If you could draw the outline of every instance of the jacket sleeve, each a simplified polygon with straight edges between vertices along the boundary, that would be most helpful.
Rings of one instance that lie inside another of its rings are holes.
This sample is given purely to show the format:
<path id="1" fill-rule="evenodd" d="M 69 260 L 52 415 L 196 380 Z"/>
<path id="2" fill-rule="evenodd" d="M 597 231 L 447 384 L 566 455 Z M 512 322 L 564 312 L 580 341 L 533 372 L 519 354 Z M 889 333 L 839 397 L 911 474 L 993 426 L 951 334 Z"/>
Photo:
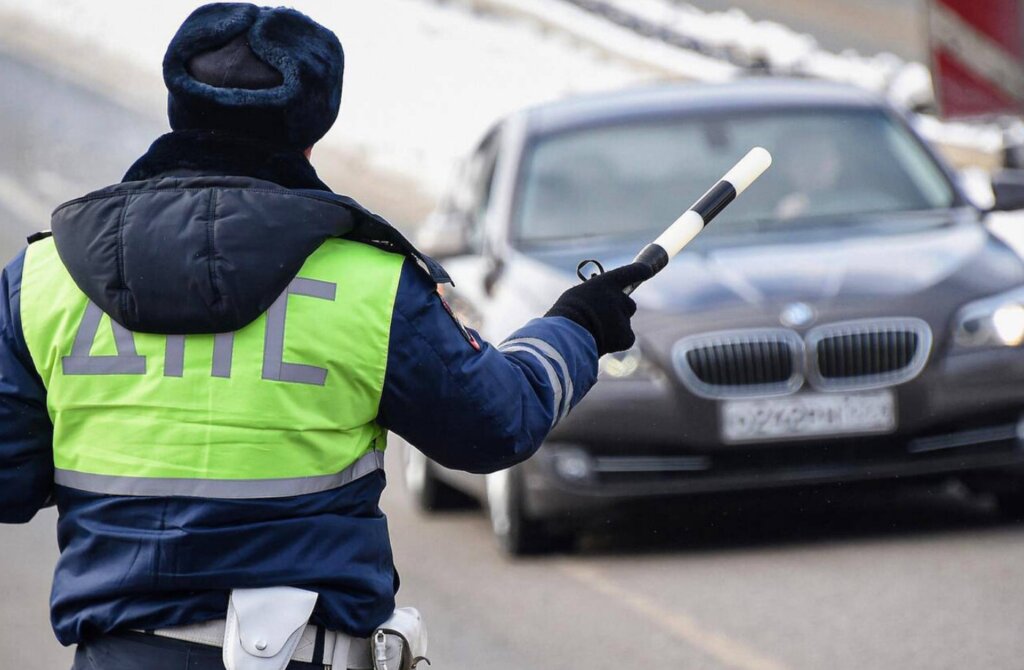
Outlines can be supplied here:
<path id="1" fill-rule="evenodd" d="M 39 509 L 51 503 L 54 473 L 52 450 L 52 426 L 47 412 L 45 390 L 32 362 L 22 331 L 20 313 L 20 297 L 24 251 L 4 269 L 0 279 L 0 523 L 21 523 L 29 521 Z"/>
<path id="2" fill-rule="evenodd" d="M 598 358 L 594 339 L 586 329 L 562 317 L 534 319 L 496 347 L 482 341 L 475 332 L 463 329 L 448 310 L 430 279 L 412 262 L 407 260 L 403 269 L 393 314 L 386 374 L 378 421 L 445 467 L 479 473 L 502 470 L 530 457 L 561 418 L 585 395 L 596 379 Z"/>

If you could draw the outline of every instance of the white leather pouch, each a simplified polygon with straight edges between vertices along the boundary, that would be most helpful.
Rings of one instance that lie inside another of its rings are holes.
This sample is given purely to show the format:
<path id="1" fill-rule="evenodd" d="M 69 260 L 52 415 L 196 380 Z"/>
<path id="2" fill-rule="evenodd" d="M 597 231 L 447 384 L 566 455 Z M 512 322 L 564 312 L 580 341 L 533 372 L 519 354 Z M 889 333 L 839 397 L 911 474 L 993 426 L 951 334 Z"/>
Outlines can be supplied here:
<path id="1" fill-rule="evenodd" d="M 347 669 L 352 670 L 412 670 L 422 660 L 426 660 L 427 646 L 427 632 L 419 612 L 413 608 L 401 608 L 396 610 L 389 619 L 378 628 L 369 640 L 362 640 L 352 645 L 347 657 Z M 337 650 L 332 664 L 335 669 L 346 667 L 345 657 L 338 655 Z"/>
<path id="2" fill-rule="evenodd" d="M 283 670 L 288 665 L 311 615 L 318 597 L 318 593 L 289 587 L 273 587 L 258 589 L 235 589 L 230 596 L 223 648 L 223 659 L 226 670 Z"/>
<path id="3" fill-rule="evenodd" d="M 374 648 L 374 670 L 410 670 L 416 667 L 419 662 L 426 659 L 428 640 L 427 632 L 420 613 L 414 608 L 400 608 L 395 610 L 391 617 L 377 629 L 370 643 Z"/>

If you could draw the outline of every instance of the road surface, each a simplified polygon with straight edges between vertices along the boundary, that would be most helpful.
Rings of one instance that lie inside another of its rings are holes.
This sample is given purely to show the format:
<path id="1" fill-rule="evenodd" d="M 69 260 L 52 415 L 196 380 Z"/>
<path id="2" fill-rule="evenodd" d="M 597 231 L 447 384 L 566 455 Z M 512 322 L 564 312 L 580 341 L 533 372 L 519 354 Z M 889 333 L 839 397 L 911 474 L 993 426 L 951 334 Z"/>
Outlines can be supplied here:
<path id="1" fill-rule="evenodd" d="M 628 528 L 610 526 L 585 538 L 579 553 L 514 562 L 501 557 L 478 510 L 425 518 L 409 508 L 394 454 L 388 456 L 392 484 L 382 506 L 388 514 L 403 582 L 399 603 L 418 605 L 429 620 L 434 668 L 457 670 L 681 668 L 687 670 L 856 670 L 1020 667 L 1024 649 L 1024 526 L 1001 522 L 987 502 L 944 491 L 836 491 L 814 494 L 794 493 L 749 499 L 712 499 L 666 505 L 638 516 Z M 47 213 L 56 203 L 118 179 L 123 170 L 164 126 L 8 57 L 0 57 L 0 252 L 11 257 L 27 232 L 45 227 Z M 53 510 L 47 510 L 25 527 L 0 527 L 0 669 L 51 670 L 69 666 L 70 653 L 53 642 L 45 603 L 56 553 Z"/>

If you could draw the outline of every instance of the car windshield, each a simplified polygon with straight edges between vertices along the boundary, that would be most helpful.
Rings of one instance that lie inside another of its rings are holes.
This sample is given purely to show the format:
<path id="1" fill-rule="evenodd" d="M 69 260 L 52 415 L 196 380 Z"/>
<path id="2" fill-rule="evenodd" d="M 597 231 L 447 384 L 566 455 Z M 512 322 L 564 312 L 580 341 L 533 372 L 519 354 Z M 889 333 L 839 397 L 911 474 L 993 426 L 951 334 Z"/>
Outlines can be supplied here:
<path id="1" fill-rule="evenodd" d="M 954 190 L 940 168 L 903 126 L 878 109 L 721 115 L 713 118 L 683 118 L 634 121 L 559 133 L 535 142 L 527 155 L 517 206 L 517 238 L 525 244 L 610 236 L 636 236 L 662 230 L 753 146 L 764 146 L 774 155 L 773 167 L 720 216 L 704 236 L 741 233 L 793 226 L 856 221 L 859 215 L 947 208 L 955 202 Z"/>

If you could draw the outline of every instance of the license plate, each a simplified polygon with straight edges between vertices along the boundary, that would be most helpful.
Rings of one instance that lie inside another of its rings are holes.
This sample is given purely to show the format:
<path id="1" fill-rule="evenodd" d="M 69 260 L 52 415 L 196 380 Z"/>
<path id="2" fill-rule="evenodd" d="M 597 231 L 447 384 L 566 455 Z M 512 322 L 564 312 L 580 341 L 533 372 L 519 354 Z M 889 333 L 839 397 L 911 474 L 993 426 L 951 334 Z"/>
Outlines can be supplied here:
<path id="1" fill-rule="evenodd" d="M 860 434 L 887 433 L 896 430 L 895 398 L 890 390 L 865 393 L 829 394 L 807 393 L 777 398 L 725 400 L 721 404 L 721 435 L 725 442 L 770 441 L 783 439 Z"/>

